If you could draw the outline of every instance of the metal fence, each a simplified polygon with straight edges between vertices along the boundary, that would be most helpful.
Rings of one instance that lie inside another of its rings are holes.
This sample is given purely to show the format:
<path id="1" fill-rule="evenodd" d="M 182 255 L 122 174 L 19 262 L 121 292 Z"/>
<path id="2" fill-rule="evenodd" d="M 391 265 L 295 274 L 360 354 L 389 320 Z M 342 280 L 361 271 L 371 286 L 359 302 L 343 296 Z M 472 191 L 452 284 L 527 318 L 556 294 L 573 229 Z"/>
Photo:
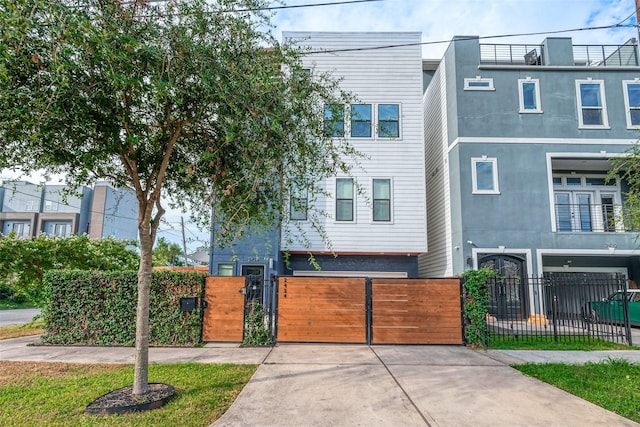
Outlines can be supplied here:
<path id="1" fill-rule="evenodd" d="M 489 281 L 490 296 L 487 308 L 487 324 L 489 332 L 489 343 L 493 340 L 568 342 L 591 341 L 603 340 L 632 345 L 628 313 L 627 282 L 624 277 L 607 277 L 595 274 L 557 273 L 547 273 L 543 278 L 497 277 Z"/>

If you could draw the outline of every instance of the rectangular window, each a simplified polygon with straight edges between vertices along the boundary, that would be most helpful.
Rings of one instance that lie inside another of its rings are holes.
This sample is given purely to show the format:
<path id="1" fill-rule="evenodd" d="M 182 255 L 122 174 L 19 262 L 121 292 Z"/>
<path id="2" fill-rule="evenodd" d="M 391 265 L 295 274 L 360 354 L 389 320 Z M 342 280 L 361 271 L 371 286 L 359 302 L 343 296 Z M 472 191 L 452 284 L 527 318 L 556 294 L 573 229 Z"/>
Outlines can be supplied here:
<path id="1" fill-rule="evenodd" d="M 527 79 L 518 79 L 519 91 L 520 113 L 541 113 L 539 83 L 538 79 L 533 79 L 527 78 Z"/>
<path id="2" fill-rule="evenodd" d="M 217 273 L 218 276 L 233 276 L 233 264 L 218 264 Z"/>
<path id="3" fill-rule="evenodd" d="M 604 88 L 604 81 L 600 80 L 577 80 L 576 85 L 579 125 L 580 128 L 608 128 L 608 121 L 606 107 Z"/>
<path id="4" fill-rule="evenodd" d="M 344 109 L 342 105 L 336 104 L 327 104 L 324 108 L 324 128 L 326 136 L 335 137 L 344 137 Z"/>
<path id="5" fill-rule="evenodd" d="M 472 158 L 472 176 L 473 194 L 499 194 L 498 183 L 497 158 L 488 158 L 483 156 L 482 158 Z"/>
<path id="6" fill-rule="evenodd" d="M 387 222 L 391 221 L 391 179 L 373 179 L 373 221 Z"/>
<path id="7" fill-rule="evenodd" d="M 623 89 L 625 102 L 627 123 L 627 128 L 640 128 L 640 80 L 635 80 L 631 81 L 623 81 Z"/>
<path id="8" fill-rule="evenodd" d="M 371 104 L 351 104 L 351 136 L 361 138 L 370 138 L 372 135 L 371 123 L 372 125 L 372 108 Z"/>
<path id="9" fill-rule="evenodd" d="M 53 235 L 56 237 L 68 237 L 68 233 L 67 228 L 68 230 L 68 225 L 66 224 L 54 224 Z"/>
<path id="10" fill-rule="evenodd" d="M 45 202 L 44 211 L 57 211 L 58 209 L 58 203 L 53 201 L 47 200 Z"/>
<path id="11" fill-rule="evenodd" d="M 348 179 L 340 178 L 336 180 L 336 221 L 353 221 L 354 217 L 354 192 L 353 179 Z"/>
<path id="12" fill-rule="evenodd" d="M 378 136 L 382 138 L 399 138 L 400 134 L 400 121 L 399 104 L 378 104 Z"/>
<path id="13" fill-rule="evenodd" d="M 479 76 L 473 78 L 464 78 L 464 90 L 487 90 L 491 91 L 495 90 L 492 78 L 483 78 Z"/>
<path id="14" fill-rule="evenodd" d="M 290 220 L 307 220 L 308 198 L 308 191 L 300 186 L 294 184 L 290 194 Z"/>
<path id="15" fill-rule="evenodd" d="M 12 226 L 12 231 L 18 236 L 23 237 L 24 235 L 24 223 L 13 223 Z"/>

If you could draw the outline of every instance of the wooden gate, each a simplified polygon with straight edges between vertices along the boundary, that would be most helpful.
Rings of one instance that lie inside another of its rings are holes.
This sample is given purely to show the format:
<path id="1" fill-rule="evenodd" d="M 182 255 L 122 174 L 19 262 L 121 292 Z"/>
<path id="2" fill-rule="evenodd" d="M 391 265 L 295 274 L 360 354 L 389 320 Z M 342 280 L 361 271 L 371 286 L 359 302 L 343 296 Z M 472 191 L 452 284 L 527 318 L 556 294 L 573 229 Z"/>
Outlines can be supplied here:
<path id="1" fill-rule="evenodd" d="M 283 277 L 279 279 L 278 298 L 277 339 L 280 342 L 326 342 L 367 343 L 366 316 L 366 280 L 361 278 L 317 278 Z"/>
<path id="2" fill-rule="evenodd" d="M 371 343 L 376 344 L 462 344 L 462 332 L 460 298 L 460 279 L 373 279 L 372 284 L 372 326 Z"/>
<path id="3" fill-rule="evenodd" d="M 245 295 L 240 291 L 245 287 L 246 277 L 216 277 L 210 276 L 206 278 L 205 295 L 205 300 L 208 307 L 204 310 L 203 341 L 217 341 L 240 342 L 243 340 L 244 313 Z"/>

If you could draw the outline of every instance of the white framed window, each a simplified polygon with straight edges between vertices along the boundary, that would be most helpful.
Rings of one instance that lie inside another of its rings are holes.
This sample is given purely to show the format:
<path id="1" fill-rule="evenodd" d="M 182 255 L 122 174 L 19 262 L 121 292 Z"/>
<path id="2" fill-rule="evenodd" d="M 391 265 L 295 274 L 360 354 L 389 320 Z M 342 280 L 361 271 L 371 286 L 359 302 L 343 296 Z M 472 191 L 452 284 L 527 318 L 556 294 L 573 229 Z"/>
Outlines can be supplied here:
<path id="1" fill-rule="evenodd" d="M 294 183 L 290 195 L 290 220 L 303 221 L 307 220 L 308 204 L 308 192 L 306 188 L 301 188 L 301 186 Z"/>
<path id="2" fill-rule="evenodd" d="M 372 138 L 372 104 L 351 104 L 351 137 L 356 138 Z"/>
<path id="3" fill-rule="evenodd" d="M 483 78 L 479 76 L 474 77 L 476 78 L 464 78 L 464 90 L 479 90 L 491 91 L 495 90 L 493 80 L 492 78 Z"/>
<path id="4" fill-rule="evenodd" d="M 609 129 L 606 105 L 605 93 L 603 80 L 598 80 L 588 79 L 586 80 L 576 80 L 576 90 L 579 125 L 580 128 L 604 129 Z"/>
<path id="5" fill-rule="evenodd" d="M 68 224 L 61 223 L 57 223 L 53 225 L 53 236 L 58 237 L 67 237 L 69 236 L 68 232 L 68 228 L 69 228 Z"/>
<path id="6" fill-rule="evenodd" d="M 540 95 L 539 80 L 528 77 L 525 79 L 518 79 L 519 95 L 519 113 L 542 113 Z"/>
<path id="7" fill-rule="evenodd" d="M 377 178 L 372 180 L 373 213 L 372 218 L 374 222 L 391 222 L 392 218 L 391 214 L 392 210 L 391 208 L 392 204 L 392 192 L 391 179 L 381 179 Z"/>
<path id="8" fill-rule="evenodd" d="M 355 196 L 353 179 L 349 178 L 336 178 L 336 196 L 335 217 L 336 221 L 345 222 L 354 222 L 354 200 Z"/>
<path id="9" fill-rule="evenodd" d="M 623 81 L 623 89 L 625 106 L 627 123 L 627 128 L 632 129 L 640 129 L 640 79 L 633 80 L 629 80 Z"/>
<path id="10" fill-rule="evenodd" d="M 499 194 L 498 179 L 497 158 L 489 158 L 483 155 L 483 157 L 471 159 L 472 173 L 472 189 L 473 194 Z"/>
<path id="11" fill-rule="evenodd" d="M 331 137 L 344 137 L 344 106 L 339 104 L 326 104 L 324 107 L 324 127 L 325 135 Z"/>
<path id="12" fill-rule="evenodd" d="M 44 210 L 45 212 L 56 211 L 58 211 L 58 202 L 48 200 L 45 201 Z"/>
<path id="13" fill-rule="evenodd" d="M 380 138 L 400 138 L 400 104 L 377 104 L 377 136 Z"/>

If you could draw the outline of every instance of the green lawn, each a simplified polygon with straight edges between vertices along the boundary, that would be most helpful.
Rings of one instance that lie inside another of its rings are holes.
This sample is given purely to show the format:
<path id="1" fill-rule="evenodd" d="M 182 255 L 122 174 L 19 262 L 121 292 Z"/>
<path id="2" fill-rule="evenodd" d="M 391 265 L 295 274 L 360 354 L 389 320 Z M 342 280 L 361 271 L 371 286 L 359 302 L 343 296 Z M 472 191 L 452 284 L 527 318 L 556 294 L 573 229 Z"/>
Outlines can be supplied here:
<path id="1" fill-rule="evenodd" d="M 557 343 L 552 336 L 519 336 L 517 339 L 511 336 L 492 335 L 489 340 L 488 349 L 497 350 L 580 350 L 584 351 L 607 350 L 635 350 L 640 348 L 612 342 L 597 338 L 582 339 L 585 337 L 565 336 L 559 336 Z"/>
<path id="2" fill-rule="evenodd" d="M 640 422 L 640 364 L 633 364 L 623 360 L 610 359 L 604 362 L 581 365 L 551 364 L 527 364 L 512 366 L 516 369 L 530 376 L 534 377 L 634 421 Z"/>
<path id="3" fill-rule="evenodd" d="M 13 362 L 0 361 L 0 426 L 165 426 L 208 426 L 225 412 L 256 370 L 256 365 L 208 364 L 182 363 L 178 364 L 151 364 L 149 370 L 149 381 L 172 384 L 176 390 L 176 398 L 160 409 L 138 413 L 119 415 L 101 416 L 85 414 L 86 405 L 107 392 L 131 385 L 133 378 L 133 367 L 129 365 L 94 365 L 55 363 Z"/>

